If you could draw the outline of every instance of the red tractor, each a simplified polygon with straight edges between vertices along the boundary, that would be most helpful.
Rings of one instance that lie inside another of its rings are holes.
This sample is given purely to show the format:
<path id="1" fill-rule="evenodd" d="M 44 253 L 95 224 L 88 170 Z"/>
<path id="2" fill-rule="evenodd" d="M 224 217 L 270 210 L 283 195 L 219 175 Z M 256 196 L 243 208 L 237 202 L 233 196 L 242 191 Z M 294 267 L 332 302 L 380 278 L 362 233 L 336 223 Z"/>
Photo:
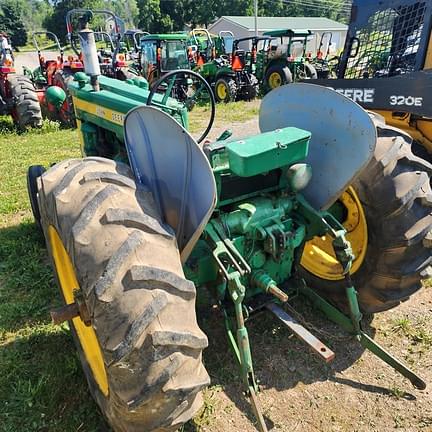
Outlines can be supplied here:
<path id="1" fill-rule="evenodd" d="M 73 74 L 83 70 L 83 64 L 78 56 L 69 55 L 65 58 L 63 50 L 57 37 L 54 33 L 45 31 L 33 32 L 33 42 L 37 52 L 39 62 L 39 66 L 32 71 L 24 66 L 24 74 L 30 77 L 36 89 L 39 101 L 45 116 L 52 119 L 61 121 L 65 126 L 75 126 L 75 121 L 72 99 L 68 91 L 67 85 L 73 78 Z M 38 40 L 42 35 L 53 42 L 59 54 L 56 59 L 46 59 L 38 42 Z"/>
<path id="2" fill-rule="evenodd" d="M 0 114 L 5 115 L 10 114 L 19 130 L 24 130 L 31 127 L 41 127 L 42 123 L 42 118 L 41 109 L 34 85 L 28 77 L 21 75 L 17 75 L 14 66 L 14 58 L 12 50 L 8 42 L 6 34 L 2 33 L 0 36 L 0 47 L 1 51 L 0 66 Z"/>

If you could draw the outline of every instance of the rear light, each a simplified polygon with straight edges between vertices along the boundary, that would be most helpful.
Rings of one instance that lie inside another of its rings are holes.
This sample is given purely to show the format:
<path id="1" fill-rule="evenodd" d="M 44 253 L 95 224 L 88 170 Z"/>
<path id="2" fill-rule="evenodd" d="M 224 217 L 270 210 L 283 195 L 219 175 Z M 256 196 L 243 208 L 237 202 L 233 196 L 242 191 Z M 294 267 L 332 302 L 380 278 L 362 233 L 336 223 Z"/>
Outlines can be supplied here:
<path id="1" fill-rule="evenodd" d="M 72 55 L 68 55 L 67 59 L 71 64 L 74 60 L 74 57 Z"/>
<path id="2" fill-rule="evenodd" d="M 9 67 L 13 66 L 13 62 L 11 58 L 7 57 L 4 61 L 4 65 L 7 67 Z"/>

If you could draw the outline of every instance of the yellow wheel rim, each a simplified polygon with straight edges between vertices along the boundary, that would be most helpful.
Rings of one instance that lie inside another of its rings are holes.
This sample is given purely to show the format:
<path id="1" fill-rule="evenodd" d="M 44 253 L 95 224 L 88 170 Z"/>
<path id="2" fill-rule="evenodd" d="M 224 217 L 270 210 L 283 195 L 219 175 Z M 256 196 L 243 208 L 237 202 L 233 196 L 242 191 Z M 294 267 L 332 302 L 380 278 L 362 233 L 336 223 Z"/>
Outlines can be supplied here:
<path id="1" fill-rule="evenodd" d="M 219 83 L 217 86 L 216 92 L 219 99 L 220 100 L 225 100 L 227 96 L 227 89 L 225 84 L 223 83 Z"/>
<path id="2" fill-rule="evenodd" d="M 350 273 L 353 274 L 359 269 L 363 262 L 366 254 L 368 240 L 367 225 L 365 214 L 361 203 L 356 193 L 351 186 L 342 195 L 339 200 L 346 209 L 346 218 L 343 225 L 347 231 L 347 239 L 350 241 L 355 258 Z M 306 243 L 302 257 L 301 264 L 305 269 L 314 275 L 327 280 L 339 280 L 343 279 L 342 269 L 338 261 L 336 260 L 332 246 L 332 239 L 327 236 L 315 238 Z"/>
<path id="3" fill-rule="evenodd" d="M 282 79 L 279 73 L 278 72 L 274 72 L 270 74 L 269 79 L 269 87 L 273 89 L 282 85 Z"/>
<path id="4" fill-rule="evenodd" d="M 83 351 L 92 372 L 93 376 L 101 391 L 106 397 L 108 394 L 108 382 L 101 350 L 94 329 L 90 326 L 86 326 L 80 317 L 75 317 L 72 321 L 74 327 Z M 75 273 L 69 256 L 57 231 L 53 226 L 49 226 L 48 230 L 50 243 L 57 275 L 66 304 L 74 303 L 74 293 L 79 287 Z"/>

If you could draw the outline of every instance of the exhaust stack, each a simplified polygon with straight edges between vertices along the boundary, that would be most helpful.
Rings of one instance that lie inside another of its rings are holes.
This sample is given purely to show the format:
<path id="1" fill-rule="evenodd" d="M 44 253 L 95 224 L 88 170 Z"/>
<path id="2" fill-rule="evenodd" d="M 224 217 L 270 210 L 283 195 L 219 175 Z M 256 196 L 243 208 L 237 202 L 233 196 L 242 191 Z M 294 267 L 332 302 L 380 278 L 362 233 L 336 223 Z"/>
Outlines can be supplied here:
<path id="1" fill-rule="evenodd" d="M 98 76 L 101 75 L 100 67 L 97 52 L 95 39 L 93 31 L 87 28 L 85 28 L 78 32 L 82 54 L 83 55 L 84 67 L 85 73 L 90 76 L 90 82 L 95 92 L 100 90 L 98 79 Z"/>

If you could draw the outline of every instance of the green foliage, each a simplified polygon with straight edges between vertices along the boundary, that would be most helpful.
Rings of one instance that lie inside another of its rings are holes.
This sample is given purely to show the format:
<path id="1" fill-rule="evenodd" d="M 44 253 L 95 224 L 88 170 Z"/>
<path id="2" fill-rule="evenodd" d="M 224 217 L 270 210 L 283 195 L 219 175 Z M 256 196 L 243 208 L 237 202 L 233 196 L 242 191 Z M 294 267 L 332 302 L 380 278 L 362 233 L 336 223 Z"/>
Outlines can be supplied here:
<path id="1" fill-rule="evenodd" d="M 111 10 L 119 17 L 124 20 L 128 28 L 136 28 L 138 21 L 138 9 L 137 5 L 136 0 L 111 0 L 105 3 L 105 8 Z"/>
<path id="2" fill-rule="evenodd" d="M 4 0 L 0 2 L 0 31 L 7 33 L 10 41 L 12 45 L 16 47 L 25 45 L 27 41 L 27 35 L 25 27 L 21 17 L 20 2 L 11 0 Z"/>
<path id="3" fill-rule="evenodd" d="M 27 31 L 33 32 L 34 31 L 41 30 L 43 27 L 43 23 L 45 19 L 52 11 L 52 6 L 48 0 L 17 0 L 20 4 L 21 17 L 26 27 Z"/>
<path id="4" fill-rule="evenodd" d="M 195 27 L 202 26 L 207 26 L 223 15 L 254 15 L 254 0 L 248 0 L 150 0 L 137 0 L 139 12 L 139 27 L 152 33 L 161 33 L 169 31 L 179 31 L 184 30 L 185 26 Z M 258 16 L 322 16 L 346 22 L 348 17 L 348 7 L 343 0 L 327 0 L 323 2 L 316 0 L 294 0 L 289 2 L 282 0 L 274 0 L 268 1 L 258 0 Z"/>
<path id="5" fill-rule="evenodd" d="M 138 27 L 151 33 L 161 33 L 168 32 L 173 30 L 173 23 L 171 18 L 168 14 L 163 12 L 161 8 L 161 4 L 160 0 L 138 0 L 137 4 L 139 11 L 139 18 Z"/>
<path id="6" fill-rule="evenodd" d="M 54 6 L 53 13 L 46 18 L 44 24 L 47 30 L 55 33 L 58 37 L 61 43 L 66 43 L 66 36 L 67 32 L 66 28 L 65 19 L 67 12 L 72 9 L 78 8 L 101 9 L 105 8 L 104 0 L 58 0 Z"/>

